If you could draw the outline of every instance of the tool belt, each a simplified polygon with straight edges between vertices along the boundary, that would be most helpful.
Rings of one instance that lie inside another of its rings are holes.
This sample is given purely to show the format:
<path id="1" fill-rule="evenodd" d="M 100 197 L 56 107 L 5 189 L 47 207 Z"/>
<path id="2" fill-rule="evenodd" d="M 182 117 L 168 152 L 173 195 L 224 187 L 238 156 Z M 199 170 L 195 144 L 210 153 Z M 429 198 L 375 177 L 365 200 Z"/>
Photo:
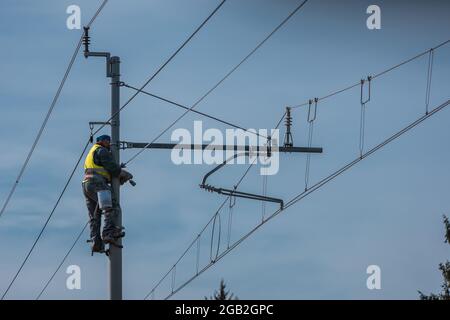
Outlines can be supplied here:
<path id="1" fill-rule="evenodd" d="M 90 168 L 92 169 L 85 169 L 84 177 L 83 178 L 83 182 L 85 182 L 95 177 L 95 178 L 99 177 L 107 181 L 107 182 L 111 182 L 103 175 L 99 173 L 102 172 L 108 172 L 104 169 L 94 169 Z"/>

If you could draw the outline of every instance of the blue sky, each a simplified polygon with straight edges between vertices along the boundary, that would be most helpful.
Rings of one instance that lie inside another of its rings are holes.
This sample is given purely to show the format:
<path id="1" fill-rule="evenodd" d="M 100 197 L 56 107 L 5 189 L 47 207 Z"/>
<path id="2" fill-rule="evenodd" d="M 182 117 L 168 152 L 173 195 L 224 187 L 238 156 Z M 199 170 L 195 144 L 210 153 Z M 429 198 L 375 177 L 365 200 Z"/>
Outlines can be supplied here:
<path id="1" fill-rule="evenodd" d="M 448 213 L 450 179 L 448 142 L 450 114 L 446 109 L 275 218 L 218 263 L 178 293 L 174 298 L 199 299 L 214 292 L 223 277 L 232 291 L 242 299 L 417 299 L 417 290 L 438 292 L 441 280 L 437 265 L 449 257 L 448 246 L 443 243 L 442 214 Z M 354 83 L 449 39 L 448 1 L 421 1 L 311 0 L 284 27 L 197 108 L 245 127 L 272 129 L 288 105 L 295 105 Z M 0 2 L 0 73 L 0 140 L 1 200 L 6 197 L 37 132 L 81 33 L 66 28 L 66 7 L 74 3 L 81 7 L 83 24 L 87 23 L 101 1 L 5 1 Z M 210 218 L 224 198 L 199 190 L 198 185 L 210 167 L 205 165 L 173 166 L 169 151 L 145 151 L 129 167 L 139 185 L 122 187 L 123 220 L 128 233 L 124 241 L 124 298 L 142 299 L 176 260 Z M 104 62 L 99 59 L 84 59 L 80 54 L 34 155 L 9 206 L 0 220 L 0 293 L 5 290 L 53 206 L 89 134 L 88 122 L 106 120 L 109 116 L 109 80 L 104 77 Z M 216 15 L 146 89 L 189 106 L 218 81 L 301 2 L 290 0 L 228 0 Z M 91 29 L 93 50 L 108 51 L 121 57 L 122 79 L 133 86 L 140 86 L 218 4 L 218 0 L 110 1 Z M 425 56 L 374 81 L 372 100 L 367 106 L 366 147 L 373 146 L 424 113 L 427 61 Z M 79 169 L 39 244 L 7 298 L 34 299 L 86 221 L 87 215 L 80 184 L 83 170 Z M 359 136 L 359 88 L 320 103 L 313 144 L 324 148 L 324 154 L 312 156 L 311 182 L 317 181 L 357 156 Z M 48 299 L 107 299 L 107 262 L 104 256 L 91 257 L 84 235 L 44 295 Z M 132 141 L 150 141 L 183 111 L 140 94 L 122 113 L 122 139 Z M 268 179 L 268 194 L 287 200 L 304 189 L 305 155 L 281 155 L 280 173 Z M 450 45 L 436 51 L 430 105 L 435 107 L 449 98 Z M 234 213 L 233 240 L 261 221 L 261 203 L 238 200 Z M 234 165 L 214 176 L 214 183 L 230 188 L 247 167 Z M 306 145 L 306 109 L 294 112 L 294 144 Z M 371 31 L 366 28 L 366 8 L 373 3 L 381 6 L 382 30 Z M 74 263 L 82 269 L 82 290 L 67 290 L 65 268 Z M 382 290 L 366 289 L 366 266 L 378 264 L 382 272 Z M 254 167 L 242 184 L 242 191 L 262 192 L 262 178 Z M 193 129 L 193 120 L 203 120 L 204 127 L 225 130 L 225 126 L 191 113 L 175 127 Z M 187 258 L 185 266 L 177 268 L 177 284 L 189 276 L 192 265 Z M 170 288 L 170 277 L 155 294 L 158 299 Z M 121 159 L 128 160 L 135 151 L 125 150 Z M 134 92 L 122 89 L 122 102 Z M 171 131 L 158 141 L 169 141 Z M 275 205 L 267 205 L 267 212 L 277 209 Z"/>

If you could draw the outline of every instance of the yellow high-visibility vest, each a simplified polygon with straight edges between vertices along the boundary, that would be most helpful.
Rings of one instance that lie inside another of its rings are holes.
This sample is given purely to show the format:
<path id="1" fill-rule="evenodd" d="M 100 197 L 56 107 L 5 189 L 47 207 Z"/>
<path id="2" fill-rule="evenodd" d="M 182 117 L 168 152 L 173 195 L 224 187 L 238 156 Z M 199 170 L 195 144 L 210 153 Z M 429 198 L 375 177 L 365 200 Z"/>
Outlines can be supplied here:
<path id="1" fill-rule="evenodd" d="M 97 149 L 102 147 L 102 146 L 98 144 L 94 144 L 92 148 L 90 150 L 85 160 L 84 167 L 86 175 L 87 174 L 91 174 L 95 173 L 100 175 L 111 181 L 111 176 L 110 174 L 105 168 L 94 163 L 94 153 Z"/>

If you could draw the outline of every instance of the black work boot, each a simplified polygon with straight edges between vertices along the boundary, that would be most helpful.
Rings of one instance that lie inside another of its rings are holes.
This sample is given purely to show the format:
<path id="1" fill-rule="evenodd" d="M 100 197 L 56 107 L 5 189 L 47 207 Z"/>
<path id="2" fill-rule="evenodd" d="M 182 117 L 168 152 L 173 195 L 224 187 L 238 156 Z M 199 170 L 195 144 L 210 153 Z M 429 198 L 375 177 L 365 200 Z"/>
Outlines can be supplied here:
<path id="1" fill-rule="evenodd" d="M 122 248 L 122 246 L 117 243 L 117 240 L 125 236 L 125 232 L 121 231 L 123 230 L 123 228 L 115 227 L 116 228 L 112 231 L 104 234 L 103 237 L 103 242 L 106 244 L 114 245 L 114 246 Z"/>
<path id="2" fill-rule="evenodd" d="M 93 238 L 91 242 L 93 243 L 91 245 L 92 253 L 104 253 L 105 251 L 105 247 L 103 242 L 101 238 L 100 237 L 96 237 L 94 238 Z"/>

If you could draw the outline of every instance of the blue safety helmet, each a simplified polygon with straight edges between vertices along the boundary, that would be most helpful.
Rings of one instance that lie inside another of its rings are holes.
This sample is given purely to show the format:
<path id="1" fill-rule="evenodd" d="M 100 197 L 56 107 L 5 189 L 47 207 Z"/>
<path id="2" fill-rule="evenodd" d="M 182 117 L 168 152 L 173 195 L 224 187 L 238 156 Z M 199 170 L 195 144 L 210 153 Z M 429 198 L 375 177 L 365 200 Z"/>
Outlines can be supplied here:
<path id="1" fill-rule="evenodd" d="M 104 141 L 106 140 L 110 142 L 111 141 L 111 137 L 108 135 L 100 135 L 102 136 L 98 136 L 96 139 L 96 142 Z"/>

